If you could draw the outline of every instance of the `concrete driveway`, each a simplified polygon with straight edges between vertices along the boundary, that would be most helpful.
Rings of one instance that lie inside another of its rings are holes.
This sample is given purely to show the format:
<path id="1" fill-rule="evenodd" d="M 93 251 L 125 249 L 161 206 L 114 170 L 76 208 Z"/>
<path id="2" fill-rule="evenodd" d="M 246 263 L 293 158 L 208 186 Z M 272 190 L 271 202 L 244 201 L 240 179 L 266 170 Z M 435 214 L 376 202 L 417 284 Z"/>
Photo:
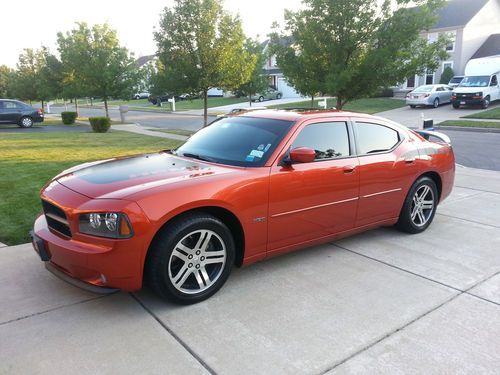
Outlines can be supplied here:
<path id="1" fill-rule="evenodd" d="M 395 121 L 409 127 L 417 128 L 422 126 L 422 119 L 433 119 L 435 124 L 448 120 L 457 120 L 462 117 L 484 111 L 478 107 L 462 107 L 459 109 L 455 109 L 448 103 L 437 108 L 427 107 L 418 107 L 414 109 L 407 106 L 392 110 L 378 113 L 375 115 Z M 496 108 L 500 107 L 500 102 L 491 103 L 490 109 Z M 464 119 L 467 120 L 475 120 L 473 119 Z"/>
<path id="2" fill-rule="evenodd" d="M 0 256 L 0 374 L 54 374 L 72 372 L 80 374 L 191 374 L 206 373 L 229 374 L 373 374 L 404 373 L 427 374 L 497 374 L 500 367 L 500 226 L 498 219 L 500 208 L 500 172 L 458 168 L 454 194 L 440 206 L 434 222 L 427 232 L 413 236 L 400 233 L 391 228 L 383 228 L 333 243 L 304 250 L 234 271 L 224 288 L 209 300 L 193 306 L 181 307 L 163 302 L 146 290 L 133 294 L 122 293 L 107 297 L 98 297 L 68 285 L 46 272 L 29 245 L 1 248 Z"/>

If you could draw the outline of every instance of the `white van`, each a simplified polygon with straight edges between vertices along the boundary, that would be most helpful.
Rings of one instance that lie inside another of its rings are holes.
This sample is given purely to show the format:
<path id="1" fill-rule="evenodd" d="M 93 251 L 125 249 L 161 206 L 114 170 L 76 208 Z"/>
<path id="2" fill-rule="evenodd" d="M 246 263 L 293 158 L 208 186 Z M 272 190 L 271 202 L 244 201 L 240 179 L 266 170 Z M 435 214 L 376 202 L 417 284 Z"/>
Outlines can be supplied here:
<path id="1" fill-rule="evenodd" d="M 459 85 L 453 90 L 452 97 L 452 106 L 457 109 L 462 105 L 481 105 L 485 110 L 493 100 L 500 100 L 500 55 L 482 58 L 473 59 L 468 62 L 465 69 L 465 76 Z"/>

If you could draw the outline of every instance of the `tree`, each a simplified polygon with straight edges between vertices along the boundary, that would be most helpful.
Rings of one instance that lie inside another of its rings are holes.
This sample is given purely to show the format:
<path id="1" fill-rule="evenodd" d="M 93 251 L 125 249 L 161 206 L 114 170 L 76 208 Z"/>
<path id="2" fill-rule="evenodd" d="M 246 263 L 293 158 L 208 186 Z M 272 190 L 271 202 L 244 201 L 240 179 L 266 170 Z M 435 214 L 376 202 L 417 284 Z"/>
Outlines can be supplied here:
<path id="1" fill-rule="evenodd" d="M 62 64 L 55 55 L 51 54 L 48 48 L 42 47 L 42 53 L 43 59 L 42 59 L 38 74 L 37 89 L 37 98 L 42 101 L 42 107 L 44 102 L 61 96 L 63 91 L 62 86 L 63 79 Z"/>
<path id="2" fill-rule="evenodd" d="M 12 92 L 14 96 L 22 100 L 28 100 L 30 103 L 34 100 L 39 100 L 38 89 L 38 84 L 40 70 L 43 65 L 43 54 L 41 50 L 34 50 L 29 48 L 24 50 L 19 56 L 16 70 L 13 77 Z"/>
<path id="3" fill-rule="evenodd" d="M 448 84 L 455 74 L 452 68 L 450 67 L 446 67 L 443 72 L 440 79 L 440 84 Z"/>
<path id="4" fill-rule="evenodd" d="M 135 61 L 126 48 L 120 46 L 116 31 L 109 28 L 107 24 L 95 25 L 90 29 L 86 23 L 78 23 L 76 28 L 65 34 L 58 32 L 58 45 L 62 63 L 64 79 L 63 78 L 64 91 L 72 94 L 76 97 L 82 95 L 102 97 L 105 105 L 106 116 L 109 116 L 108 101 L 111 97 L 118 98 L 130 98 L 139 79 L 138 68 Z"/>
<path id="5" fill-rule="evenodd" d="M 153 34 L 158 48 L 157 54 L 163 67 L 164 82 L 171 94 L 180 94 L 185 93 L 202 94 L 204 101 L 204 122 L 206 127 L 208 118 L 208 89 L 213 88 L 221 88 L 227 90 L 234 90 L 249 79 L 255 60 L 244 47 L 245 37 L 242 28 L 241 20 L 237 17 L 233 17 L 223 9 L 221 0 L 177 0 L 172 8 L 165 8 L 160 18 L 160 26 L 158 31 Z"/>
<path id="6" fill-rule="evenodd" d="M 385 0 L 381 3 L 377 0 L 304 0 L 304 9 L 295 12 L 287 11 L 285 15 L 285 29 L 281 32 L 276 29 L 272 35 L 272 49 L 276 54 L 278 64 L 289 81 L 302 93 L 314 91 L 337 97 L 337 108 L 341 109 L 346 102 L 373 94 L 378 88 L 393 86 L 405 80 L 410 75 L 423 74 L 428 70 L 434 71 L 438 66 L 440 60 L 446 58 L 446 36 L 440 36 L 436 42 L 430 43 L 419 34 L 428 29 L 436 22 L 435 11 L 443 4 L 443 0 L 394 0 Z M 281 38 L 291 38 L 291 43 L 277 43 Z M 409 8 L 409 3 L 413 3 L 417 7 Z"/>
<path id="7" fill-rule="evenodd" d="M 12 96 L 11 92 L 13 92 L 11 88 L 13 83 L 14 72 L 12 69 L 5 65 L 0 65 L 0 98 L 8 98 Z"/>
<path id="8" fill-rule="evenodd" d="M 263 53 L 263 49 L 261 45 L 257 40 L 247 39 L 245 44 L 245 48 L 250 56 L 253 57 L 254 62 L 249 79 L 236 89 L 237 92 L 248 97 L 250 106 L 252 105 L 253 97 L 256 93 L 265 91 L 268 87 L 269 83 L 269 77 L 264 73 L 263 68 L 267 56 Z"/>

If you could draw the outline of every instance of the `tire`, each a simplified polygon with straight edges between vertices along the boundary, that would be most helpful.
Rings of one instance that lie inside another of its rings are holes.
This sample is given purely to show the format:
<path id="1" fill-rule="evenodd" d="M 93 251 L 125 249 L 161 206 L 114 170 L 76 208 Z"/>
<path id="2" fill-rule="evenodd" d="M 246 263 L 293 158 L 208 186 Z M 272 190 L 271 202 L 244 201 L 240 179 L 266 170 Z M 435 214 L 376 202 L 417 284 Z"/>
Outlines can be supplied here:
<path id="1" fill-rule="evenodd" d="M 438 108 L 440 103 L 439 98 L 436 98 L 433 102 L 433 106 L 434 108 Z"/>
<path id="2" fill-rule="evenodd" d="M 282 98 L 282 94 L 278 93 L 276 96 L 277 101 L 278 100 Z"/>
<path id="3" fill-rule="evenodd" d="M 263 102 L 264 101 L 264 97 L 262 96 L 261 95 L 258 99 L 259 102 Z"/>
<path id="4" fill-rule="evenodd" d="M 416 105 L 410 105 L 410 108 L 415 109 L 416 107 Z"/>
<path id="5" fill-rule="evenodd" d="M 19 121 L 18 125 L 23 128 L 29 128 L 33 126 L 33 120 L 32 118 L 28 116 L 23 116 Z"/>
<path id="6" fill-rule="evenodd" d="M 455 109 L 459 109 L 460 107 L 460 105 L 456 103 L 452 103 L 453 108 Z"/>
<path id="7" fill-rule="evenodd" d="M 136 100 L 139 100 L 140 98 L 139 94 L 138 96 L 137 94 L 135 97 Z"/>
<path id="8" fill-rule="evenodd" d="M 489 107 L 490 101 L 490 97 L 488 96 L 483 100 L 482 105 L 482 109 L 487 109 Z"/>
<path id="9" fill-rule="evenodd" d="M 396 228 L 404 232 L 414 234 L 424 232 L 432 222 L 435 215 L 438 202 L 438 191 L 435 183 L 430 177 L 422 177 L 415 182 L 410 189 L 402 207 Z"/>
<path id="10" fill-rule="evenodd" d="M 230 273 L 234 262 L 235 248 L 233 237 L 226 225 L 217 218 L 209 214 L 197 213 L 180 217 L 161 230 L 153 242 L 149 251 L 145 267 L 146 281 L 157 294 L 170 301 L 181 304 L 191 304 L 200 302 L 212 296 L 224 285 Z"/>

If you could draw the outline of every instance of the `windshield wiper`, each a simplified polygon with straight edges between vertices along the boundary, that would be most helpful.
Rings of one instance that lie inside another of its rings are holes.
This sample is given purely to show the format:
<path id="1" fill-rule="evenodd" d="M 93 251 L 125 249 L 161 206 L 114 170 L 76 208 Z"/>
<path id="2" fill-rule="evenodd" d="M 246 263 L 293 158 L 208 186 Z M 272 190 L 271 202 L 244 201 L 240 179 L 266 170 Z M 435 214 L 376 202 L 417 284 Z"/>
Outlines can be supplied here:
<path id="1" fill-rule="evenodd" d="M 203 161 L 214 162 L 215 162 L 215 160 L 211 158 L 197 154 L 189 153 L 183 153 L 182 156 L 199 160 Z"/>

